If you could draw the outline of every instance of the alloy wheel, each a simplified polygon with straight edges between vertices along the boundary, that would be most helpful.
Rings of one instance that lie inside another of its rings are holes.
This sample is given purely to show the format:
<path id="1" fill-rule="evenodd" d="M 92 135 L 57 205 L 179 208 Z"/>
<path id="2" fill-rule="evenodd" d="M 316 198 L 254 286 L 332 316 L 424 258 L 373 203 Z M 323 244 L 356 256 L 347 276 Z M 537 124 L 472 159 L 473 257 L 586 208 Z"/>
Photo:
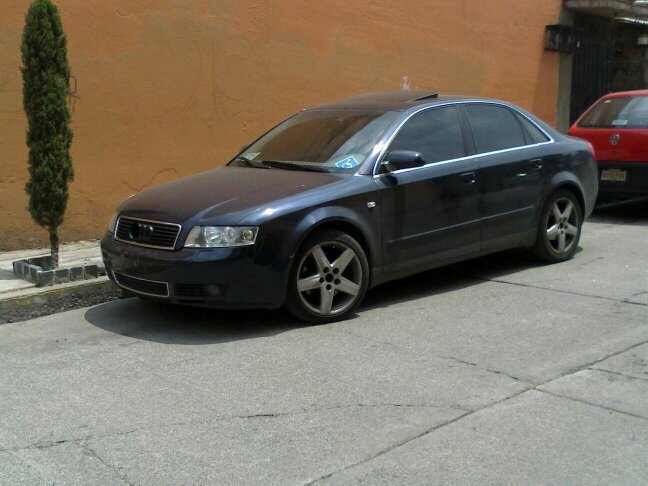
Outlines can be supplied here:
<path id="1" fill-rule="evenodd" d="M 315 245 L 305 254 L 299 265 L 297 273 L 297 291 L 304 306 L 316 315 L 324 317 L 343 313 L 355 304 L 360 293 L 363 279 L 363 272 L 359 257 L 351 247 L 341 241 L 327 241 Z"/>
<path id="2" fill-rule="evenodd" d="M 555 201 L 548 212 L 546 223 L 546 237 L 551 248 L 558 254 L 564 254 L 570 251 L 577 240 L 579 228 L 579 217 L 573 201 L 568 198 L 560 198 Z"/>

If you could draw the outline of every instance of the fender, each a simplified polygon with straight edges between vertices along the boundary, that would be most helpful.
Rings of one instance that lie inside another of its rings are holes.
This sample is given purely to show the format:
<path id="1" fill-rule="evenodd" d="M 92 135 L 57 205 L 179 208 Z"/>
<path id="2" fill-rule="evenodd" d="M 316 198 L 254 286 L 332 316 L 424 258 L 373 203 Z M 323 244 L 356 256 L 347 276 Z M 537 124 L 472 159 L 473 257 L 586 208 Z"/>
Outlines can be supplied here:
<path id="1" fill-rule="evenodd" d="M 583 214 L 587 215 L 591 212 L 592 208 L 587 205 L 587 200 L 585 197 L 585 192 L 577 177 L 572 172 L 566 171 L 562 171 L 553 175 L 547 187 L 547 190 L 542 199 L 537 209 L 537 217 L 538 219 L 546 201 L 554 191 L 562 187 L 568 187 L 575 190 L 578 198 L 583 210 Z"/>
<path id="2" fill-rule="evenodd" d="M 337 222 L 353 226 L 357 232 L 363 236 L 368 248 L 368 259 L 373 267 L 380 264 L 380 259 L 379 240 L 380 236 L 375 226 L 376 222 L 371 222 L 365 217 L 351 209 L 339 206 L 327 206 L 314 209 L 302 217 L 295 229 L 294 236 L 290 241 L 290 260 L 291 264 L 294 257 L 307 237 L 320 227 L 327 224 Z"/>

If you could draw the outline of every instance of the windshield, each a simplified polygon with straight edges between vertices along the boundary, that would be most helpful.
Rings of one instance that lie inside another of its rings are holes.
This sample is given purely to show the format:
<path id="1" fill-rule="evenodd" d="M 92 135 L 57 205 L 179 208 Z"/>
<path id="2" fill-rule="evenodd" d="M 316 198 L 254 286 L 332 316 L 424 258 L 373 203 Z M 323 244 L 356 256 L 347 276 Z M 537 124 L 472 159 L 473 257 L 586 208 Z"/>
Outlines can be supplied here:
<path id="1" fill-rule="evenodd" d="M 331 172 L 355 172 L 371 153 L 380 136 L 385 130 L 398 116 L 397 112 L 358 110 L 314 110 L 302 112 L 283 122 L 244 150 L 241 154 L 231 161 L 230 165 L 265 167 L 274 167 L 283 169 L 312 170 Z"/>
<path id="2" fill-rule="evenodd" d="M 600 101 L 585 115 L 579 123 L 578 127 L 603 128 L 648 128 L 648 97 L 644 96 L 634 97 L 623 97 L 611 98 Z"/>

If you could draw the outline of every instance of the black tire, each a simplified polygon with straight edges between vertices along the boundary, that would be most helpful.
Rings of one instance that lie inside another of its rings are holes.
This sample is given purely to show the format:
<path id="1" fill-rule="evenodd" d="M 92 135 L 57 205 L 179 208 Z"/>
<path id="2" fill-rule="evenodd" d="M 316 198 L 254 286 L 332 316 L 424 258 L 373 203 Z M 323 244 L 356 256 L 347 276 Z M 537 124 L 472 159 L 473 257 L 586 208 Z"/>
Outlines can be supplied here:
<path id="1" fill-rule="evenodd" d="M 312 323 L 321 324 L 342 320 L 350 316 L 363 300 L 369 285 L 369 265 L 365 252 L 355 239 L 343 232 L 334 230 L 327 230 L 317 233 L 307 239 L 295 257 L 290 272 L 286 305 L 287 310 L 299 319 Z M 329 264 L 329 270 L 321 270 L 314 253 L 319 254 L 318 246 L 326 256 L 324 262 Z M 304 290 L 298 290 L 298 280 L 317 286 Z M 350 255 L 347 250 L 352 250 L 352 259 L 343 267 L 344 259 L 338 260 L 343 254 Z M 339 268 L 335 268 L 335 262 L 339 262 Z M 348 292 L 357 292 L 354 296 Z M 326 308 L 330 309 L 330 313 L 326 313 Z"/>
<path id="2" fill-rule="evenodd" d="M 558 263 L 572 258 L 577 250 L 583 221 L 583 211 L 576 195 L 568 189 L 559 189 L 548 198 L 543 207 L 538 225 L 538 230 L 533 252 L 540 260 L 550 263 Z M 566 217 L 570 203 L 572 208 Z"/>

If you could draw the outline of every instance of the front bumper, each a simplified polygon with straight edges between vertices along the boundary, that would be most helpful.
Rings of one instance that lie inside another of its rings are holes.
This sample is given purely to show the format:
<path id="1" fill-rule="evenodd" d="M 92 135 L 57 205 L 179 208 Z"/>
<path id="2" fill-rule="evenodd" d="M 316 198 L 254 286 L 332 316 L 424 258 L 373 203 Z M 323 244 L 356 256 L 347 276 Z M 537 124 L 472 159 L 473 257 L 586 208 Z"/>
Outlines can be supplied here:
<path id="1" fill-rule="evenodd" d="M 255 246 L 232 248 L 199 249 L 185 248 L 175 251 L 153 249 L 136 246 L 114 240 L 112 234 L 108 232 L 101 241 L 102 254 L 108 276 L 119 286 L 144 297 L 179 304 L 205 306 L 221 308 L 278 308 L 284 304 L 287 278 L 282 269 L 278 269 L 269 264 L 259 264 L 255 255 Z"/>
<path id="2" fill-rule="evenodd" d="M 634 162 L 626 163 L 599 161 L 598 164 L 599 189 L 599 196 L 632 197 L 648 195 L 648 162 Z M 602 180 L 602 174 L 604 170 L 609 170 L 614 169 L 621 171 L 625 171 L 625 181 L 616 181 Z"/>

